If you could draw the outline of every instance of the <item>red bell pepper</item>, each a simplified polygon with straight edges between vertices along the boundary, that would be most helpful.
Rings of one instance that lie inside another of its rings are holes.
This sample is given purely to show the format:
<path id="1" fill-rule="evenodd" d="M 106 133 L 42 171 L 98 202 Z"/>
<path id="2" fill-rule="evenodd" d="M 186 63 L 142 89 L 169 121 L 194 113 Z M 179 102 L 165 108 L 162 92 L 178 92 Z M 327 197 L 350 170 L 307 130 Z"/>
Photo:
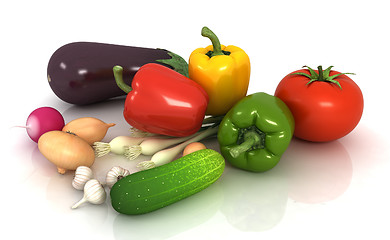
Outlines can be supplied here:
<path id="1" fill-rule="evenodd" d="M 126 100 L 123 114 L 126 121 L 132 126 L 137 129 L 148 132 L 172 136 L 188 136 L 197 132 L 201 127 L 205 116 L 205 112 L 208 104 L 209 98 L 205 90 L 197 83 L 167 67 L 153 63 L 149 63 L 139 68 L 132 81 L 132 87 L 124 83 L 122 73 L 123 69 L 120 65 L 113 68 L 114 76 L 118 86 L 124 91 L 128 93 Z"/>

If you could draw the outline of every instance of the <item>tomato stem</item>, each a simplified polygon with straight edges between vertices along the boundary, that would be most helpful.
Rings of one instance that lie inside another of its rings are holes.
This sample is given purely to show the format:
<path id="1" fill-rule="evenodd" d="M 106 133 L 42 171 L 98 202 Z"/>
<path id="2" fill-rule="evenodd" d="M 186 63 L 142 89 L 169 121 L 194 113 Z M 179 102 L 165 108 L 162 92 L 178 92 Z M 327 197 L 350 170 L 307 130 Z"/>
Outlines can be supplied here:
<path id="1" fill-rule="evenodd" d="M 292 73 L 292 74 L 297 75 L 301 75 L 306 77 L 310 79 L 310 81 L 305 85 L 310 85 L 311 83 L 316 81 L 329 82 L 335 84 L 342 90 L 342 88 L 339 82 L 336 80 L 334 79 L 341 75 L 350 74 L 354 75 L 354 73 L 341 73 L 330 76 L 330 72 L 333 67 L 333 66 L 328 67 L 327 69 L 323 70 L 322 65 L 318 66 L 318 73 L 316 72 L 311 68 L 307 66 L 303 66 L 303 67 L 307 67 L 310 73 L 310 74 L 305 73 L 301 72 Z"/>
<path id="2" fill-rule="evenodd" d="M 320 66 L 322 65 L 318 66 L 318 73 L 319 77 L 318 75 L 318 81 L 324 81 L 323 72 L 322 66 Z"/>

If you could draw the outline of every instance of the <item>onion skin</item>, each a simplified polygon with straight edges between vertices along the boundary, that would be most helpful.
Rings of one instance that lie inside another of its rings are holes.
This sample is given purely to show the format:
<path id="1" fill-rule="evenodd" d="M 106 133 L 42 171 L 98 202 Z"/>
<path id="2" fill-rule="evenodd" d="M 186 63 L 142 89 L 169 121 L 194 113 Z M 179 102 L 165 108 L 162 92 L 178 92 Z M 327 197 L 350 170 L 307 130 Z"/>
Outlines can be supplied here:
<path id="1" fill-rule="evenodd" d="M 39 138 L 38 143 L 38 148 L 41 153 L 51 162 L 57 166 L 57 169 L 60 174 L 65 174 L 67 170 L 76 170 L 80 166 L 85 166 L 90 167 L 94 163 L 95 159 L 93 148 L 85 141 L 81 138 L 71 133 L 60 131 L 51 131 L 44 134 Z"/>
<path id="2" fill-rule="evenodd" d="M 96 118 L 90 117 L 85 117 L 81 118 L 75 119 L 68 123 L 63 127 L 62 131 L 66 132 L 70 132 L 75 134 L 86 141 L 89 145 L 93 145 L 94 142 L 100 142 L 105 136 L 109 128 L 114 126 L 117 124 L 111 123 L 106 123 Z"/>

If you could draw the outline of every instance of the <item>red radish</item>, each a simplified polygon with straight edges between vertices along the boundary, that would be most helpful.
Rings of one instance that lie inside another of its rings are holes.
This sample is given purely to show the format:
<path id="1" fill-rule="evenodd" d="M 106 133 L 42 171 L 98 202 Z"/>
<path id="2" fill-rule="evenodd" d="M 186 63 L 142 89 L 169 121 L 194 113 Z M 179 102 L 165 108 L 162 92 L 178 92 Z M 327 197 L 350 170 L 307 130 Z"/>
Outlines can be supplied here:
<path id="1" fill-rule="evenodd" d="M 51 107 L 41 107 L 31 112 L 27 119 L 25 127 L 29 136 L 34 142 L 38 142 L 39 137 L 45 133 L 49 131 L 60 130 L 64 127 L 65 123 L 64 119 L 61 113 L 55 109 Z"/>

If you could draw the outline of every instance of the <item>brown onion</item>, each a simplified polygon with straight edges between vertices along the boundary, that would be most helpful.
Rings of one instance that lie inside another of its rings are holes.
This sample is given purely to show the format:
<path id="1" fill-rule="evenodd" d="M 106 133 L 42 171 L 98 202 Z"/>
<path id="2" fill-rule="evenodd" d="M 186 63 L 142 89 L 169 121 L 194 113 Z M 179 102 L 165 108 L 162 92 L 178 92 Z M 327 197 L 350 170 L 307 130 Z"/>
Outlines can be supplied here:
<path id="1" fill-rule="evenodd" d="M 90 117 L 82 117 L 84 118 L 80 118 L 73 120 L 65 125 L 62 130 L 62 131 L 67 132 L 71 132 L 84 139 L 89 145 L 93 145 L 94 142 L 100 142 L 105 136 L 108 130 L 108 128 L 115 126 L 117 124 L 111 123 L 106 123 L 96 118 Z"/>
<path id="2" fill-rule="evenodd" d="M 74 134 L 68 132 L 58 131 L 51 131 L 47 132 L 40 137 L 38 141 L 38 148 L 42 155 L 46 157 L 49 161 L 56 165 L 59 173 L 64 175 L 67 170 L 76 170 L 80 166 L 85 166 L 89 167 L 93 164 L 95 160 L 95 156 L 93 148 L 84 140 Z"/>

